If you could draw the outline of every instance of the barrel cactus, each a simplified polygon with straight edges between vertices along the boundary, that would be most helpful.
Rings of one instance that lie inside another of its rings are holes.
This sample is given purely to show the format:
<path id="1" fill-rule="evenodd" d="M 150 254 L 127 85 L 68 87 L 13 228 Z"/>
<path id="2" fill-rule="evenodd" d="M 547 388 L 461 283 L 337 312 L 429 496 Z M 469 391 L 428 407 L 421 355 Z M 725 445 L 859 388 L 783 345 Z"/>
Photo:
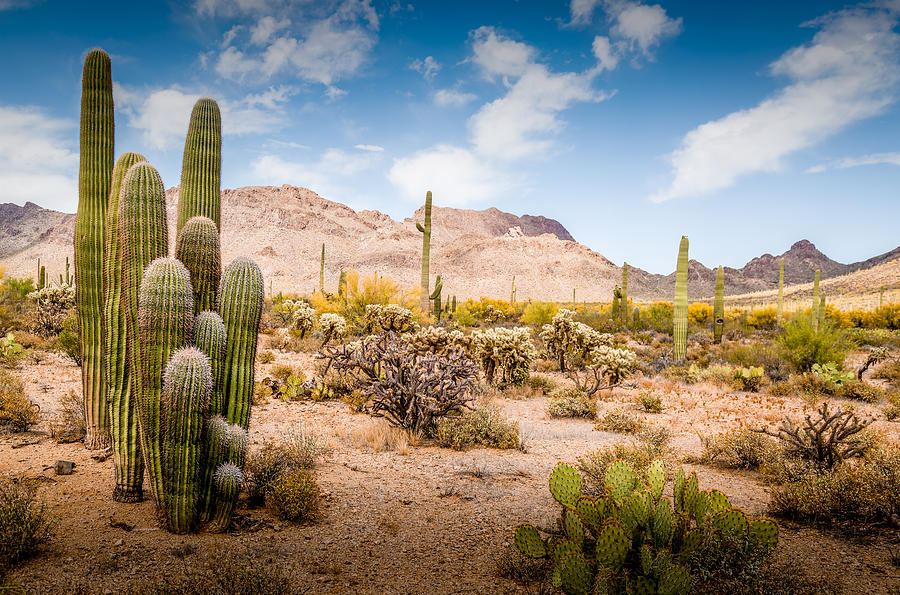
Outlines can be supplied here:
<path id="1" fill-rule="evenodd" d="M 674 340 L 673 357 L 676 362 L 683 362 L 686 357 L 686 353 L 688 322 L 687 280 L 688 276 L 688 249 L 689 245 L 687 236 L 682 236 L 677 263 L 673 317 L 674 327 Z"/>
<path id="2" fill-rule="evenodd" d="M 196 216 L 205 216 L 212 220 L 218 230 L 221 226 L 220 217 L 221 139 L 221 116 L 218 104 L 211 97 L 203 97 L 196 102 L 192 111 L 185 143 L 178 207 L 177 238 L 188 220 Z"/>
<path id="3" fill-rule="evenodd" d="M 187 220 L 176 241 L 175 255 L 190 272 L 192 286 L 195 293 L 194 312 L 213 310 L 216 306 L 216 297 L 221 271 L 221 256 L 219 236 L 215 223 L 209 217 L 197 216 Z"/>

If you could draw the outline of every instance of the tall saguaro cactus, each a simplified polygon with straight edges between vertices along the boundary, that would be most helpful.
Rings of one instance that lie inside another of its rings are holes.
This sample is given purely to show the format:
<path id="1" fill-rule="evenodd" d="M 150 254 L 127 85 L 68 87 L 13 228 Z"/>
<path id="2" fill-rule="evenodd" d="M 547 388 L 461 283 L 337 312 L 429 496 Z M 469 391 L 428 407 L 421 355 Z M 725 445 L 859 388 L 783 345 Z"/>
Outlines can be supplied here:
<path id="1" fill-rule="evenodd" d="M 714 306 L 713 310 L 714 326 L 714 343 L 721 343 L 724 329 L 724 268 L 720 265 L 717 271 L 715 290 Z"/>
<path id="2" fill-rule="evenodd" d="M 416 227 L 423 235 L 422 262 L 421 279 L 422 295 L 426 305 L 428 301 L 430 281 L 430 254 L 431 232 L 432 194 L 430 190 L 426 192 L 424 219 L 424 223 L 416 223 Z"/>
<path id="3" fill-rule="evenodd" d="M 819 295 L 820 275 L 820 270 L 816 270 L 814 278 L 813 295 L 812 300 L 810 321 L 816 331 L 818 331 L 819 314 L 818 311 L 820 299 Z"/>
<path id="4" fill-rule="evenodd" d="M 777 308 L 777 321 L 780 325 L 783 315 L 783 299 L 784 277 L 785 260 L 782 256 L 780 263 L 779 274 Z"/>
<path id="5" fill-rule="evenodd" d="M 208 411 L 211 417 L 206 429 L 206 453 L 204 466 L 199 480 L 201 493 L 198 505 L 199 521 L 204 522 L 209 520 L 211 513 L 213 482 L 213 475 L 218 465 L 223 462 L 226 452 L 217 433 L 227 433 L 227 423 L 222 416 L 224 409 L 224 400 L 222 390 L 222 383 L 226 343 L 226 334 L 223 320 L 217 313 L 210 311 L 203 311 L 195 317 L 194 332 L 195 345 L 209 357 L 213 384 Z M 216 419 L 226 426 L 224 431 L 216 425 Z"/>
<path id="6" fill-rule="evenodd" d="M 687 291 L 688 269 L 688 250 L 689 244 L 687 236 L 682 236 L 680 244 L 677 265 L 673 315 L 674 329 L 674 336 L 673 359 L 677 362 L 683 362 L 686 357 L 686 347 L 688 320 L 688 304 Z"/>
<path id="7" fill-rule="evenodd" d="M 221 273 L 221 255 L 219 235 L 215 223 L 207 217 L 197 215 L 186 222 L 176 241 L 175 255 L 190 272 L 192 286 L 195 294 L 194 311 L 198 313 L 205 310 L 213 310 L 216 306 L 216 295 Z"/>
<path id="8" fill-rule="evenodd" d="M 80 126 L 79 200 L 76 217 L 74 241 L 77 313 L 79 324 L 82 361 L 82 382 L 86 427 L 85 445 L 90 449 L 105 447 L 109 442 L 107 411 L 102 388 L 101 344 L 102 280 L 105 218 L 114 161 L 114 109 L 110 58 L 103 50 L 95 49 L 86 56 L 83 69 Z"/>
<path id="9" fill-rule="evenodd" d="M 623 325 L 627 328 L 629 320 L 630 309 L 628 307 L 628 265 L 625 261 L 623 264 L 622 276 L 621 299 L 620 305 L 621 309 L 621 316 Z"/>
<path id="10" fill-rule="evenodd" d="M 190 281 L 190 274 L 181 262 L 174 258 L 162 257 L 153 261 L 147 268 L 140 286 L 137 331 L 138 340 L 137 361 L 133 368 L 140 370 L 138 392 L 141 450 L 148 471 L 155 500 L 159 510 L 165 510 L 165 492 L 163 481 L 161 438 L 164 423 L 160 420 L 162 377 L 171 354 L 192 341 L 194 317 L 193 312 L 194 296 Z"/>
<path id="11" fill-rule="evenodd" d="M 221 278 L 218 300 L 219 309 L 226 331 L 226 343 L 224 367 L 224 406 L 223 415 L 230 424 L 236 424 L 247 431 L 249 424 L 250 406 L 254 385 L 254 368 L 260 319 L 264 300 L 264 289 L 262 273 L 255 261 L 239 256 L 226 267 Z M 239 466 L 243 466 L 243 460 L 233 462 Z"/>
<path id="12" fill-rule="evenodd" d="M 321 294 L 324 294 L 324 281 L 325 259 L 325 243 L 322 243 L 321 252 L 320 264 L 319 285 L 319 290 Z"/>
<path id="13" fill-rule="evenodd" d="M 214 222 L 217 229 L 221 230 L 220 211 L 221 146 L 221 116 L 218 104 L 211 97 L 203 97 L 196 102 L 192 111 L 185 143 L 178 207 L 176 238 L 181 234 L 182 229 L 189 219 L 196 216 L 206 216 Z"/>

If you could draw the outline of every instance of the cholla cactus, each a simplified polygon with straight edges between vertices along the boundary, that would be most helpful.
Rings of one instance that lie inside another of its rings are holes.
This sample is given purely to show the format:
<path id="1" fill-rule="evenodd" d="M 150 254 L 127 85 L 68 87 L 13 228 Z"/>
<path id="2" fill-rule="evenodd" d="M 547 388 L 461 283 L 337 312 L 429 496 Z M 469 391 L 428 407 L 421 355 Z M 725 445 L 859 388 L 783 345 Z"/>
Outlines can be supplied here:
<path id="1" fill-rule="evenodd" d="M 499 322 L 505 318 L 505 314 L 500 310 L 496 308 L 491 304 L 489 304 L 484 308 L 483 319 L 491 324 L 495 324 Z"/>
<path id="2" fill-rule="evenodd" d="M 366 325 L 374 330 L 380 329 L 389 332 L 406 332 L 412 329 L 415 324 L 412 311 L 399 305 L 395 304 L 379 305 L 381 304 L 371 304 L 365 306 L 365 319 Z"/>
<path id="3" fill-rule="evenodd" d="M 588 395 L 592 395 L 601 390 L 615 387 L 632 374 L 636 366 L 637 359 L 634 353 L 627 349 L 611 347 L 607 345 L 600 345 L 592 349 L 586 360 L 588 371 L 583 377 L 570 372 L 569 377 L 575 382 L 576 387 Z"/>
<path id="4" fill-rule="evenodd" d="M 319 318 L 319 322 L 320 328 L 323 334 L 323 341 L 322 346 L 326 345 L 333 339 L 342 337 L 346 334 L 347 328 L 346 321 L 342 315 L 331 313 L 324 313 Z"/>
<path id="5" fill-rule="evenodd" d="M 567 309 L 561 309 L 553 318 L 550 324 L 544 325 L 539 335 L 546 347 L 549 356 L 557 358 L 561 372 L 566 372 L 566 357 L 569 353 L 578 354 L 587 359 L 590 353 L 595 347 L 612 344 L 612 336 L 605 333 L 600 333 L 587 325 L 573 320 L 574 313 Z"/>
<path id="6" fill-rule="evenodd" d="M 696 473 L 686 478 L 683 468 L 678 470 L 673 486 L 674 504 L 663 494 L 667 472 L 660 458 L 650 465 L 644 478 L 640 478 L 628 463 L 616 461 L 608 467 L 605 478 L 605 493 L 595 500 L 581 494 L 581 478 L 576 468 L 564 463 L 557 464 L 550 476 L 549 485 L 552 496 L 563 507 L 559 523 L 563 536 L 544 539 L 533 525 L 523 524 L 516 527 L 514 540 L 518 550 L 529 558 L 550 558 L 553 566 L 553 585 L 568 594 L 609 593 L 665 593 L 675 595 L 686 595 L 691 592 L 691 580 L 686 561 L 703 544 L 723 537 L 729 538 L 747 553 L 770 555 L 778 542 L 778 525 L 770 519 L 749 520 L 741 510 L 733 507 L 725 494 L 717 490 L 699 491 Z"/>
<path id="7" fill-rule="evenodd" d="M 467 348 L 469 342 L 466 336 L 460 330 L 449 330 L 445 327 L 431 326 L 418 328 L 414 333 L 408 334 L 403 336 L 417 353 L 423 354 L 427 353 L 440 354 L 444 354 L 456 347 Z"/>
<path id="8" fill-rule="evenodd" d="M 316 317 L 316 311 L 307 302 L 299 301 L 293 304 L 291 322 L 292 328 L 300 333 L 302 339 L 307 333 L 311 331 L 315 323 Z"/>
<path id="9" fill-rule="evenodd" d="M 57 335 L 62 329 L 62 324 L 75 304 L 75 288 L 69 285 L 48 286 L 28 294 L 28 298 L 34 301 L 37 306 L 37 318 L 35 324 L 35 329 L 37 333 L 43 336 Z"/>
<path id="10" fill-rule="evenodd" d="M 475 331 L 472 335 L 472 349 L 476 359 L 480 362 L 485 372 L 488 382 L 494 382 L 496 370 L 503 370 L 502 381 L 520 384 L 528 379 L 530 365 L 536 356 L 536 351 L 532 343 L 529 329 L 525 327 L 512 328 L 497 328 Z"/>

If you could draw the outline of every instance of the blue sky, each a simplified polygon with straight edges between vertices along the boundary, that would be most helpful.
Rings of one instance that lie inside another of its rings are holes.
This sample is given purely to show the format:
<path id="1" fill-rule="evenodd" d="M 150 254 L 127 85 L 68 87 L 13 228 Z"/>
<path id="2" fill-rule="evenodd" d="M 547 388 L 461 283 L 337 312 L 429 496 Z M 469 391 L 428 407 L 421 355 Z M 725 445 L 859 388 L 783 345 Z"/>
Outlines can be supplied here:
<path id="1" fill-rule="evenodd" d="M 207 0 L 134 3 L 0 0 L 0 202 L 32 202 L 73 213 L 77 203 L 77 128 L 82 58 L 89 49 L 100 46 L 112 55 L 115 86 L 117 153 L 137 149 L 159 168 L 167 187 L 179 183 L 182 148 L 191 106 L 200 95 L 215 96 L 223 110 L 223 187 L 290 183 L 359 209 L 379 209 L 398 219 L 410 215 L 431 188 L 437 205 L 537 214 L 559 219 L 577 239 L 619 264 L 625 261 L 654 272 L 673 271 L 679 236 L 691 237 L 691 256 L 709 265 L 739 266 L 762 252 L 779 253 L 803 237 L 837 260 L 850 263 L 900 245 L 900 113 L 896 102 L 900 94 L 900 0 L 848 5 L 824 1 L 761 2 L 574 0 L 569 2 L 338 0 Z"/>

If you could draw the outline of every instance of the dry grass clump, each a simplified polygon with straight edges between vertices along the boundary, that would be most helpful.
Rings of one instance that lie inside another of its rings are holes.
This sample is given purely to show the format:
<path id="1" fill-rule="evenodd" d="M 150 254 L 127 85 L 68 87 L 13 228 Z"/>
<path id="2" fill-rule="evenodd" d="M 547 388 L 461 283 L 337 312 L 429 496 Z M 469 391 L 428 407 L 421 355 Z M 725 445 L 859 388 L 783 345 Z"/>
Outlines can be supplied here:
<path id="1" fill-rule="evenodd" d="M 882 410 L 888 421 L 894 421 L 900 417 L 900 394 L 895 394 L 888 395 L 888 403 Z"/>
<path id="2" fill-rule="evenodd" d="M 269 364 L 275 361 L 275 355 L 272 351 L 268 350 L 263 350 L 258 353 L 257 357 L 257 361 L 262 364 Z"/>
<path id="3" fill-rule="evenodd" d="M 650 413 L 661 413 L 664 409 L 662 398 L 659 394 L 649 389 L 645 389 L 640 391 L 636 398 L 636 404 L 643 410 Z"/>
<path id="4" fill-rule="evenodd" d="M 129 587 L 125 592 L 131 595 L 285 595 L 302 591 L 292 584 L 289 574 L 276 565 L 270 566 L 260 563 L 260 557 L 247 554 L 240 555 L 218 551 L 200 560 L 192 559 L 190 564 L 185 564 L 182 571 L 167 571 L 139 581 Z"/>
<path id="5" fill-rule="evenodd" d="M 277 479 L 283 474 L 298 470 L 310 470 L 325 452 L 315 435 L 301 428 L 288 433 L 280 442 L 267 442 L 259 449 L 251 452 L 244 467 L 250 505 L 260 505 L 267 497 L 268 491 Z"/>
<path id="6" fill-rule="evenodd" d="M 33 555 L 50 540 L 53 524 L 45 505 L 37 499 L 34 486 L 16 480 L 3 480 L 0 484 L 0 580 L 11 566 L 24 559 Z"/>
<path id="7" fill-rule="evenodd" d="M 505 419 L 497 407 L 492 405 L 484 405 L 455 416 L 448 416 L 441 419 L 437 424 L 435 436 L 441 446 L 459 450 L 474 446 L 482 446 L 502 449 L 519 448 L 521 443 L 518 423 Z"/>
<path id="8" fill-rule="evenodd" d="M 23 382 L 7 371 L 0 370 L 0 429 L 15 432 L 23 432 L 38 422 L 39 407 L 25 396 Z"/>
<path id="9" fill-rule="evenodd" d="M 357 448 L 369 448 L 377 452 L 396 452 L 402 455 L 409 454 L 409 438 L 407 432 L 403 429 L 393 425 L 382 419 L 376 419 L 359 428 L 354 429 L 350 435 L 352 444 Z"/>
<path id="10" fill-rule="evenodd" d="M 888 381 L 894 388 L 900 389 L 900 359 L 893 359 L 882 363 L 876 367 L 872 375 L 874 378 Z"/>
<path id="11" fill-rule="evenodd" d="M 284 520 L 295 522 L 302 522 L 315 519 L 318 515 L 321 497 L 321 491 L 313 475 L 307 470 L 295 468 L 281 472 L 268 487 L 265 493 L 265 504 Z"/>
<path id="12" fill-rule="evenodd" d="M 84 401 L 74 390 L 70 390 L 66 395 L 59 399 L 59 411 L 49 423 L 50 434 L 54 441 L 59 444 L 77 442 L 84 438 L 86 431 L 85 422 Z"/>
<path id="13" fill-rule="evenodd" d="M 548 415 L 553 418 L 585 418 L 592 419 L 596 417 L 597 411 L 597 404 L 596 399 L 574 386 L 566 386 L 555 390 L 550 394 L 546 408 Z"/>
<path id="14" fill-rule="evenodd" d="M 618 408 L 601 417 L 595 425 L 595 429 L 610 432 L 628 434 L 633 434 L 644 428 L 644 422 L 627 410 L 623 408 Z"/>
<path id="15" fill-rule="evenodd" d="M 700 435 L 703 451 L 701 460 L 706 463 L 713 463 L 730 468 L 757 470 L 778 455 L 778 449 L 774 439 L 758 432 L 754 432 L 744 426 L 710 436 Z"/>
<path id="16" fill-rule="evenodd" d="M 662 457 L 665 461 L 668 455 L 667 446 L 671 436 L 668 428 L 652 426 L 637 434 L 634 440 L 627 444 L 619 443 L 604 447 L 577 459 L 579 469 L 582 473 L 585 481 L 592 491 L 603 491 L 605 483 L 605 476 L 608 466 L 617 460 L 625 461 L 633 467 L 638 476 L 642 476 L 654 459 Z"/>

